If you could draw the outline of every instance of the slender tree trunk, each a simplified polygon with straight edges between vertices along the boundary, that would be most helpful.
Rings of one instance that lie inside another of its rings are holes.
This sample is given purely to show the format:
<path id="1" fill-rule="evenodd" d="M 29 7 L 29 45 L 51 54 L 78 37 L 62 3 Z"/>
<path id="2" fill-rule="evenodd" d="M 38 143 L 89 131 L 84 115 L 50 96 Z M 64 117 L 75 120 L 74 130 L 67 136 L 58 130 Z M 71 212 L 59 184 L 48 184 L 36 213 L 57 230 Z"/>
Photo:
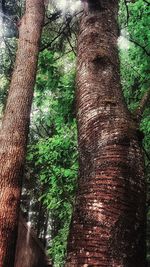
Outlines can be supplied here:
<path id="1" fill-rule="evenodd" d="M 21 188 L 23 169 L 25 158 L 29 125 L 29 119 L 36 73 L 40 39 L 44 16 L 44 0 L 26 0 L 26 12 L 21 22 L 19 40 L 15 66 L 10 88 L 5 112 L 2 124 L 2 127 L 0 135 L 0 210 L 0 267 L 10 267 L 14 266 L 15 247 L 16 243 L 20 198 Z"/>
<path id="2" fill-rule="evenodd" d="M 79 160 L 80 168 L 78 189 L 75 206 L 68 243 L 67 267 L 89 266 L 110 267 L 146 267 L 145 260 L 145 187 L 143 157 L 138 136 L 138 127 L 132 119 L 123 99 L 120 82 L 118 51 L 117 50 L 118 27 L 117 22 L 118 4 L 118 0 L 106 1 L 100 1 L 89 1 L 89 5 L 85 5 L 86 9 L 82 18 L 78 43 L 77 89 L 77 109 L 79 153 Z"/>

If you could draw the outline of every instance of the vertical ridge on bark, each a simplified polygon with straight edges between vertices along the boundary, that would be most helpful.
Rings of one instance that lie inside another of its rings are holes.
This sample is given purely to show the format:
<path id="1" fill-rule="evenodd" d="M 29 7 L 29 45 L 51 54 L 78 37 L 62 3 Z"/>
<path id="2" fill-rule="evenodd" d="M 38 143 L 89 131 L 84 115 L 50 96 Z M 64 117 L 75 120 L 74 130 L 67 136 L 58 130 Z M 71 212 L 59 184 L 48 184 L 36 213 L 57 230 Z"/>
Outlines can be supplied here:
<path id="1" fill-rule="evenodd" d="M 118 4 L 117 0 L 99 2 L 103 8 L 86 10 L 81 21 L 79 38 L 78 43 L 77 90 L 76 96 L 77 102 L 78 140 L 79 146 L 79 163 L 80 167 L 78 189 L 73 217 L 72 220 L 68 244 L 68 254 L 66 267 L 94 266 L 105 267 L 145 267 L 145 187 L 144 170 L 142 152 L 137 134 L 137 125 L 131 118 L 123 99 L 120 82 L 118 51 L 117 50 L 118 27 L 117 22 Z"/>
<path id="2" fill-rule="evenodd" d="M 0 173 L 1 177 L 0 182 L 0 267 L 12 267 L 14 263 L 15 249 L 18 223 L 19 205 L 21 189 L 21 185 L 26 149 L 31 106 L 36 73 L 39 48 L 41 34 L 44 17 L 44 0 L 26 0 L 26 11 L 21 21 L 21 25 L 19 31 L 19 36 L 18 47 L 15 66 L 9 91 L 8 99 L 2 124 L 2 128 L 0 134 Z"/>

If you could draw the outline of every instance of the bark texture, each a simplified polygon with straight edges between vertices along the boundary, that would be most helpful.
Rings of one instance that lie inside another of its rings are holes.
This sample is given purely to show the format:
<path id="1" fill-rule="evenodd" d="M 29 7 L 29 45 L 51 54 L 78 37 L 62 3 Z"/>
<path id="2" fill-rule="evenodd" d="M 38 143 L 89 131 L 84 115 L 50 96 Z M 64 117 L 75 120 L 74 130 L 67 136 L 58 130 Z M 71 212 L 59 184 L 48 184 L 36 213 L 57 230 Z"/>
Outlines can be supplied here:
<path id="1" fill-rule="evenodd" d="M 13 74 L 5 112 L 2 124 L 2 128 L 0 134 L 0 267 L 10 267 L 14 266 L 15 247 L 16 243 L 18 222 L 19 206 L 23 169 L 25 158 L 29 125 L 30 112 L 33 94 L 33 89 L 35 81 L 40 38 L 41 34 L 44 17 L 44 0 L 26 0 L 26 12 L 21 22 L 16 62 Z"/>
<path id="2" fill-rule="evenodd" d="M 104 267 L 146 267 L 145 258 L 145 186 L 143 158 L 136 122 L 131 119 L 131 115 L 127 109 L 122 94 L 120 81 L 118 51 L 117 50 L 118 27 L 117 22 L 118 4 L 118 0 L 104 1 L 89 1 L 81 21 L 80 31 L 78 43 L 77 90 L 76 96 L 77 102 L 78 136 L 79 148 L 79 159 L 80 169 L 77 195 L 74 212 L 70 229 L 70 233 L 68 243 L 68 253 L 66 267 L 91 267 L 95 266 Z"/>

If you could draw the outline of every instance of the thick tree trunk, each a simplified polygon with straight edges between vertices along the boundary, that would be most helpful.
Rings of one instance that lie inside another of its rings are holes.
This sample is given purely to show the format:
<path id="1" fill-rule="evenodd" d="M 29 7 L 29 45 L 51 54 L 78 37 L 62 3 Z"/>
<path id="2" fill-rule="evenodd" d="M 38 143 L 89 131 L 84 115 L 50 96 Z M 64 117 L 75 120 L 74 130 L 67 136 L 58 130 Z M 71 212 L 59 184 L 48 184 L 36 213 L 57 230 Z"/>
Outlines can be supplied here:
<path id="1" fill-rule="evenodd" d="M 80 169 L 78 190 L 68 243 L 68 254 L 66 266 L 69 267 L 90 266 L 109 267 L 145 267 L 145 191 L 144 168 L 137 127 L 125 105 L 121 90 L 119 70 L 119 63 L 117 47 L 118 29 L 117 21 L 118 5 L 117 0 L 110 1 L 99 1 L 99 5 L 93 1 L 87 6 L 81 22 L 81 26 L 78 44 L 77 105 L 78 134 L 79 138 L 79 157 Z"/>
<path id="2" fill-rule="evenodd" d="M 16 62 L 10 88 L 5 113 L 2 124 L 2 127 L 0 135 L 0 210 L 0 267 L 10 267 L 14 266 L 15 245 L 16 243 L 18 221 L 20 196 L 21 190 L 21 185 L 23 169 L 25 158 L 29 125 L 29 119 L 36 73 L 40 39 L 44 16 L 44 0 L 26 0 L 26 12 L 21 22 L 20 31 L 20 35 L 18 45 L 18 49 L 16 58 Z"/>

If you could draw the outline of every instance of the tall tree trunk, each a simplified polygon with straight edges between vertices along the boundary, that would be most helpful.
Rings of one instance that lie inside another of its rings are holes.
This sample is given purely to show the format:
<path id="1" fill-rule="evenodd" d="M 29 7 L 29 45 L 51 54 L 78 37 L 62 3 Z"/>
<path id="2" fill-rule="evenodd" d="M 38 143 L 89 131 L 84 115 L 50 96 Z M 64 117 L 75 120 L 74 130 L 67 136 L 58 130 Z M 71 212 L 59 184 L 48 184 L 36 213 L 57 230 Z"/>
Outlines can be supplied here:
<path id="1" fill-rule="evenodd" d="M 118 51 L 117 50 L 118 27 L 117 22 L 118 4 L 118 0 L 106 1 L 96 1 L 89 1 L 81 21 L 80 31 L 78 43 L 77 89 L 77 114 L 78 126 L 79 160 L 80 168 L 78 189 L 73 217 L 71 225 L 68 246 L 67 267 L 89 266 L 110 267 L 145 267 L 145 186 L 143 157 L 138 136 L 138 127 L 132 119 L 123 99 L 120 82 Z"/>
<path id="2" fill-rule="evenodd" d="M 29 119 L 36 73 L 40 39 L 44 17 L 44 0 L 26 0 L 26 11 L 24 16 L 21 21 L 20 32 L 16 62 L 10 88 L 5 112 L 2 124 L 2 128 L 0 134 L 0 191 L 0 267 L 12 267 L 14 263 L 15 247 L 16 243 L 20 198 L 21 188 L 23 169 L 25 158 L 29 125 Z"/>

